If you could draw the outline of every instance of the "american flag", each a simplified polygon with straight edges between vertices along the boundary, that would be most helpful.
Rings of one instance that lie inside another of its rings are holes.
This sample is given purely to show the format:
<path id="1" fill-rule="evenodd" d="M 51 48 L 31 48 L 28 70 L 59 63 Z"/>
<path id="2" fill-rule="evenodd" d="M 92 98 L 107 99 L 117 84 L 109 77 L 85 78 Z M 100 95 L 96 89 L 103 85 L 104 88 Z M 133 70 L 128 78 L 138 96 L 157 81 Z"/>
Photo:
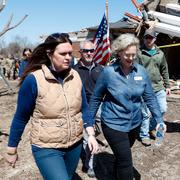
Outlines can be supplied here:
<path id="1" fill-rule="evenodd" d="M 94 61 L 98 63 L 103 65 L 106 64 L 107 61 L 110 57 L 110 48 L 109 35 L 109 31 L 107 19 L 105 13 L 103 17 L 103 18 L 99 26 L 95 36 L 93 40 L 94 45 L 95 43 L 95 48 Z"/>

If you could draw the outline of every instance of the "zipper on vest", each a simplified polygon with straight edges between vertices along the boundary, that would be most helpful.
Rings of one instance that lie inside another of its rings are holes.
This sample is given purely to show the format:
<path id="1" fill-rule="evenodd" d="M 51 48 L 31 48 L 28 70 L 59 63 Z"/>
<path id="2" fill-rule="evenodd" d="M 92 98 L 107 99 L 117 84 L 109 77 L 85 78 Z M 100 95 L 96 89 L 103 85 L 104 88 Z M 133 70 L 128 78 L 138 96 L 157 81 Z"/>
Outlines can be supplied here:
<path id="1" fill-rule="evenodd" d="M 70 142 L 71 136 L 71 131 L 70 118 L 69 111 L 69 107 L 68 103 L 67 98 L 64 91 L 63 85 L 62 84 L 62 89 L 65 100 L 66 104 L 66 110 L 67 114 L 66 112 L 68 118 L 67 122 L 69 131 L 68 132 L 68 143 Z M 68 145 L 68 146 L 69 146 L 70 145 Z"/>

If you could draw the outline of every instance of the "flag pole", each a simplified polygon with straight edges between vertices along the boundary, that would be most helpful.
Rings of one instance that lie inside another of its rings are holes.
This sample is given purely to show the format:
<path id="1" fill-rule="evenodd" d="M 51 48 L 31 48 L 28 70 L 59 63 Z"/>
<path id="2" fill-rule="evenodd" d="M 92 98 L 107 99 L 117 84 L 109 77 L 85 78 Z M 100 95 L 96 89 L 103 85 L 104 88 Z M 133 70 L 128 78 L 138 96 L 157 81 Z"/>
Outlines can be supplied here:
<path id="1" fill-rule="evenodd" d="M 108 28 L 108 37 L 110 32 L 109 29 L 109 10 L 108 12 L 109 8 L 108 0 L 106 0 L 106 16 Z M 109 55 L 108 60 L 106 63 L 106 66 L 110 61 L 110 57 Z"/>
<path id="2" fill-rule="evenodd" d="M 110 51 L 109 34 L 109 27 L 107 18 L 108 6 L 108 1 L 106 0 L 106 7 L 105 11 L 103 15 L 103 17 L 94 37 L 93 42 L 95 45 L 95 52 L 93 57 L 94 61 L 100 64 L 105 65 L 109 61 Z"/>
<path id="3" fill-rule="evenodd" d="M 108 0 L 106 0 L 106 13 L 107 23 L 109 27 L 109 18 L 108 15 L 109 17 L 108 10 Z"/>

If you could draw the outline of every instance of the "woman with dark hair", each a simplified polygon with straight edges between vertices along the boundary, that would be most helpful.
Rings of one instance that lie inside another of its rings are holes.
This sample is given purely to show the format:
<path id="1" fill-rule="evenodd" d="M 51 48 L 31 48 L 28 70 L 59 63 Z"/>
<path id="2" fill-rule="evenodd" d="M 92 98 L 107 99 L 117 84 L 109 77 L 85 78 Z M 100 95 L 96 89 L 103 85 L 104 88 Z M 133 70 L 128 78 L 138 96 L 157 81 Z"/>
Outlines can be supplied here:
<path id="1" fill-rule="evenodd" d="M 82 146 L 82 139 L 83 123 L 89 136 L 88 141 L 91 153 L 96 153 L 98 146 L 94 134 L 93 123 L 90 118 L 84 89 L 80 78 L 77 72 L 69 67 L 70 66 L 72 55 L 72 43 L 67 34 L 63 33 L 62 34 L 56 33 L 47 37 L 44 43 L 41 44 L 35 48 L 29 61 L 28 65 L 23 74 L 20 81 L 20 87 L 16 111 L 11 126 L 6 158 L 10 165 L 14 167 L 18 158 L 17 147 L 24 129 L 30 118 L 31 121 L 31 130 L 30 139 L 32 148 L 32 152 L 37 165 L 44 179 L 49 180 L 68 180 L 72 179 L 78 163 Z"/>
<path id="2" fill-rule="evenodd" d="M 20 63 L 19 67 L 19 71 L 18 76 L 21 77 L 24 71 L 24 70 L 27 66 L 32 53 L 32 50 L 29 48 L 24 48 L 22 55 L 23 55 L 23 58 Z"/>

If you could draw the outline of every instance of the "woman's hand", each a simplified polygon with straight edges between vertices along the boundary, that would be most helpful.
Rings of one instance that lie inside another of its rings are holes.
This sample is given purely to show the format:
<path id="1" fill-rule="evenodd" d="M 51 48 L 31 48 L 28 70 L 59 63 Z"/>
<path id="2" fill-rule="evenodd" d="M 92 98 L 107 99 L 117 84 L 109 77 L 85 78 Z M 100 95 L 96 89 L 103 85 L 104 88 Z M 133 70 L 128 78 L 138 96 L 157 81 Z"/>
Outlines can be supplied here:
<path id="1" fill-rule="evenodd" d="M 9 164 L 11 166 L 14 168 L 15 168 L 16 161 L 18 160 L 18 154 L 17 153 L 13 155 L 6 154 L 5 157 L 6 160 Z"/>
<path id="2" fill-rule="evenodd" d="M 16 161 L 18 160 L 18 155 L 16 147 L 7 147 L 7 151 L 5 157 L 6 160 L 9 164 L 11 166 L 14 168 L 15 168 Z"/>
<path id="3" fill-rule="evenodd" d="M 93 154 L 97 153 L 99 149 L 99 147 L 95 137 L 95 132 L 93 127 L 87 127 L 86 129 L 88 136 L 88 145 L 91 152 Z"/>
<path id="4" fill-rule="evenodd" d="M 99 148 L 99 146 L 96 140 L 95 135 L 89 135 L 88 140 L 88 145 L 92 155 L 93 154 L 94 154 L 98 152 Z"/>

